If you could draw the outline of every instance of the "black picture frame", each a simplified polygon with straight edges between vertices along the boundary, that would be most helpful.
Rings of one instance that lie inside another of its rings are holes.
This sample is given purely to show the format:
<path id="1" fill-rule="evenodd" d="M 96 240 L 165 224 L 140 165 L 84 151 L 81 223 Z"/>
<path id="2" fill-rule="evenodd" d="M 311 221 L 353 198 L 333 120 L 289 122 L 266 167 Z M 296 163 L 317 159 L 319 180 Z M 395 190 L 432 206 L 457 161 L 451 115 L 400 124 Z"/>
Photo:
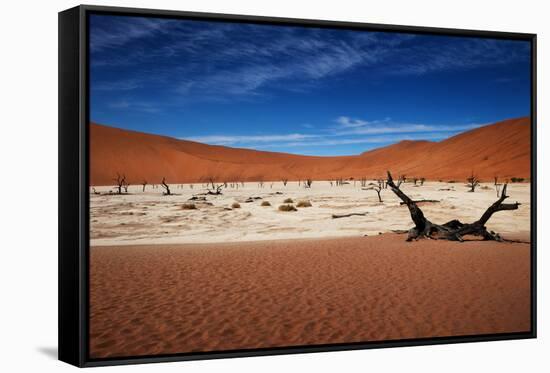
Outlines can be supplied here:
<path id="1" fill-rule="evenodd" d="M 59 166 L 59 244 L 58 249 L 59 271 L 58 275 L 59 287 L 58 303 L 59 307 L 59 360 L 81 367 L 239 357 L 333 351 L 408 346 L 536 338 L 536 233 L 537 169 L 536 148 L 536 34 L 469 30 L 317 20 L 205 13 L 82 5 L 59 12 Z M 529 332 L 400 340 L 292 347 L 266 348 L 213 352 L 98 359 L 90 359 L 88 352 L 88 328 L 89 312 L 88 285 L 89 246 L 88 151 L 89 96 L 88 67 L 88 16 L 91 14 L 134 15 L 231 22 L 248 22 L 277 25 L 293 25 L 358 30 L 480 37 L 527 41 L 531 43 L 531 239 L 531 328 Z"/>

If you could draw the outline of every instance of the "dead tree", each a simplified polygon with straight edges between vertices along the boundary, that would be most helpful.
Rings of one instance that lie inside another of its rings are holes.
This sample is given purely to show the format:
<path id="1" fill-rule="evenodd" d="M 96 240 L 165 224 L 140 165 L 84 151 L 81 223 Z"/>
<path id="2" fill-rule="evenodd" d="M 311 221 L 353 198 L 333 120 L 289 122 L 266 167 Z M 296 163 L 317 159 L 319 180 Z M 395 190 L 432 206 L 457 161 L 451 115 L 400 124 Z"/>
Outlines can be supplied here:
<path id="1" fill-rule="evenodd" d="M 398 178 L 398 180 L 399 184 L 404 183 L 407 181 L 406 175 L 404 173 L 402 176 L 401 174 Z"/>
<path id="2" fill-rule="evenodd" d="M 311 188 L 312 183 L 313 183 L 312 179 L 306 179 L 305 183 L 304 184 L 305 188 Z"/>
<path id="3" fill-rule="evenodd" d="M 122 188 L 125 187 L 126 183 L 126 179 L 125 175 L 121 175 L 117 173 L 117 178 L 113 179 L 116 183 L 117 194 L 122 194 Z M 127 190 L 127 187 L 126 188 Z"/>
<path id="4" fill-rule="evenodd" d="M 420 180 L 416 177 L 413 177 L 413 182 L 416 187 L 417 183 L 417 182 Z"/>
<path id="5" fill-rule="evenodd" d="M 383 203 L 383 201 L 381 198 L 381 193 L 382 187 L 380 183 L 372 183 L 372 182 L 368 184 L 369 186 L 369 188 L 364 188 L 364 190 L 373 190 L 377 193 L 378 197 L 380 203 Z"/>
<path id="6" fill-rule="evenodd" d="M 122 187 L 124 188 L 124 192 L 127 194 L 128 193 L 128 189 L 130 185 L 127 181 L 126 183 L 126 179 Z"/>
<path id="7" fill-rule="evenodd" d="M 464 236 L 468 235 L 479 236 L 486 240 L 504 241 L 499 234 L 486 229 L 485 225 L 495 212 L 507 210 L 515 210 L 519 208 L 520 203 L 516 202 L 507 204 L 502 202 L 508 197 L 506 194 L 507 184 L 504 184 L 500 198 L 490 206 L 487 209 L 478 220 L 472 223 L 463 223 L 456 219 L 450 221 L 441 225 L 433 223 L 426 218 L 421 210 L 416 203 L 403 192 L 399 188 L 393 181 L 391 173 L 388 171 L 388 176 L 387 183 L 391 189 L 407 206 L 415 226 L 408 231 L 407 241 L 416 240 L 422 238 L 439 239 L 443 239 L 462 242 Z"/>
<path id="8" fill-rule="evenodd" d="M 363 188 L 367 186 L 367 179 L 366 177 L 362 177 L 360 181 L 361 183 L 361 187 Z"/>
<path id="9" fill-rule="evenodd" d="M 147 186 L 147 181 L 145 180 L 143 180 L 141 184 L 142 186 L 142 192 L 145 192 L 146 184 Z"/>
<path id="10" fill-rule="evenodd" d="M 282 182 L 285 187 L 286 187 L 288 180 L 288 178 L 282 178 Z"/>
<path id="11" fill-rule="evenodd" d="M 209 180 L 210 184 L 207 184 L 207 187 L 208 191 L 207 194 L 214 195 L 220 195 L 222 194 L 221 190 L 223 189 L 224 185 L 225 184 L 215 184 L 214 178 L 211 177 Z M 210 187 L 208 185 L 211 185 L 212 188 L 210 190 Z"/>
<path id="12" fill-rule="evenodd" d="M 475 192 L 475 188 L 479 185 L 479 179 L 474 175 L 473 170 L 471 174 L 467 179 L 467 185 L 470 189 L 469 192 Z"/>
<path id="13" fill-rule="evenodd" d="M 425 178 L 423 177 L 421 178 L 420 179 L 420 184 L 422 187 L 425 181 Z"/>
<path id="14" fill-rule="evenodd" d="M 166 181 L 164 176 L 161 182 L 161 183 L 161 184 L 165 190 L 165 192 L 163 192 L 163 195 L 171 195 L 171 192 L 168 184 L 166 184 Z"/>

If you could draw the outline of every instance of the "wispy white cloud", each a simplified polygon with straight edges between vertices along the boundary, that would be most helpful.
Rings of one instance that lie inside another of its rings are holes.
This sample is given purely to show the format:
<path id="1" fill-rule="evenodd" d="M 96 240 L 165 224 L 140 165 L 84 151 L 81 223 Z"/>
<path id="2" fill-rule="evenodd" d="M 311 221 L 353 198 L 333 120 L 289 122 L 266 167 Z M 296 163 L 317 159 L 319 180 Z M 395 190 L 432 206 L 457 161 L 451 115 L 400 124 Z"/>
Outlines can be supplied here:
<path id="1" fill-rule="evenodd" d="M 340 116 L 334 120 L 339 125 L 331 130 L 336 135 L 340 136 L 349 135 L 371 135 L 409 133 L 426 133 L 449 132 L 456 132 L 470 130 L 485 125 L 484 123 L 474 123 L 454 125 L 436 124 L 406 123 L 392 121 L 390 117 L 379 120 L 368 120 L 356 118 L 352 118 L 347 116 Z"/>
<path id="2" fill-rule="evenodd" d="M 335 122 L 339 124 L 341 128 L 356 128 L 375 125 L 378 125 L 382 123 L 386 123 L 390 121 L 390 118 L 386 118 L 382 120 L 375 120 L 371 121 L 360 119 L 355 118 L 351 118 L 347 116 L 341 116 L 336 118 Z"/>
<path id="3" fill-rule="evenodd" d="M 199 142 L 215 145 L 234 145 L 252 143 L 274 143 L 285 142 L 309 139 L 319 138 L 321 135 L 314 135 L 295 133 L 289 134 L 256 135 L 216 135 L 204 136 L 186 137 L 185 140 L 189 140 Z"/>
<path id="4" fill-rule="evenodd" d="M 126 79 L 122 80 L 116 80 L 96 82 L 92 82 L 91 87 L 92 90 L 103 91 L 122 91 L 133 90 L 140 87 L 142 83 L 137 79 Z"/>
<path id="5" fill-rule="evenodd" d="M 301 141 L 289 142 L 284 144 L 270 144 L 266 147 L 279 147 L 282 145 L 285 147 L 308 147 L 331 146 L 343 145 L 364 144 L 386 144 L 393 143 L 405 140 L 421 140 L 438 141 L 447 138 L 447 136 L 441 134 L 419 135 L 404 135 L 400 136 L 382 136 L 347 138 L 337 139 L 339 138 L 326 138 L 322 140 L 308 141 Z"/>
<path id="6" fill-rule="evenodd" d="M 163 88 L 175 93 L 174 98 L 183 97 L 188 100 L 226 100 L 238 98 L 265 97 L 270 88 L 297 91 L 313 89 L 327 78 L 334 77 L 356 69 L 362 69 L 376 76 L 388 74 L 421 75 L 444 70 L 464 70 L 484 66 L 494 66 L 525 59 L 527 46 L 513 41 L 471 38 L 436 37 L 339 30 L 301 29 L 290 27 L 275 27 L 264 25 L 212 23 L 131 17 L 118 17 L 107 22 L 92 18 L 91 46 L 93 67 L 147 64 L 148 69 L 131 78 L 138 80 L 135 85 L 110 85 L 114 89 L 147 89 L 149 84 L 161 82 Z"/>
<path id="7" fill-rule="evenodd" d="M 118 100 L 120 101 L 115 101 L 108 104 L 109 108 L 117 110 L 123 110 L 127 112 L 129 110 L 146 113 L 152 114 L 161 112 L 161 108 L 155 103 L 146 102 L 130 100 Z"/>
<path id="8" fill-rule="evenodd" d="M 423 140 L 438 141 L 458 133 L 479 127 L 484 124 L 439 125 L 415 124 L 394 122 L 389 118 L 374 120 L 367 120 L 342 116 L 335 119 L 339 127 L 315 127 L 315 133 L 294 133 L 272 134 L 238 135 L 214 135 L 187 137 L 183 139 L 215 145 L 235 146 L 248 148 L 265 149 L 295 147 L 323 147 L 358 144 L 384 144 L 397 142 L 403 140 Z"/>
<path id="9" fill-rule="evenodd" d="M 93 32 L 90 33 L 90 47 L 92 52 L 97 52 L 111 48 L 119 48 L 133 40 L 142 38 L 146 38 L 162 30 L 175 22 L 174 20 L 158 19 L 139 17 L 110 16 L 111 20 L 108 25 L 102 25 L 100 18 L 91 16 L 91 25 Z"/>

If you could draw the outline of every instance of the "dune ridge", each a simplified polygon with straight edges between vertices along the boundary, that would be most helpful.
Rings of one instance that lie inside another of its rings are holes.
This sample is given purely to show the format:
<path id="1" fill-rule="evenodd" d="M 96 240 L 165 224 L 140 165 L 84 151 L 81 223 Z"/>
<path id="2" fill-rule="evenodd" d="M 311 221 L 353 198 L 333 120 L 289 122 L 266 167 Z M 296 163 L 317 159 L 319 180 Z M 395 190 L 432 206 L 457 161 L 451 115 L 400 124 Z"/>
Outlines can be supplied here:
<path id="1" fill-rule="evenodd" d="M 502 179 L 514 177 L 530 178 L 530 117 L 523 117 L 499 122 L 468 131 L 439 142 L 406 140 L 392 145 L 372 150 L 358 155 L 329 157 L 309 156 L 244 149 L 204 144 L 190 141 L 120 129 L 94 123 L 90 123 L 90 185 L 112 185 L 116 173 L 124 173 L 132 184 L 139 184 L 143 179 L 151 183 L 159 183 L 164 176 L 171 183 L 202 182 L 212 177 L 218 181 L 275 181 L 283 179 L 298 180 L 308 178 L 319 180 L 358 178 L 383 178 L 386 170 L 390 169 L 396 174 L 423 177 L 434 180 L 464 180 L 472 171 L 483 180 L 492 180 L 496 174 Z"/>

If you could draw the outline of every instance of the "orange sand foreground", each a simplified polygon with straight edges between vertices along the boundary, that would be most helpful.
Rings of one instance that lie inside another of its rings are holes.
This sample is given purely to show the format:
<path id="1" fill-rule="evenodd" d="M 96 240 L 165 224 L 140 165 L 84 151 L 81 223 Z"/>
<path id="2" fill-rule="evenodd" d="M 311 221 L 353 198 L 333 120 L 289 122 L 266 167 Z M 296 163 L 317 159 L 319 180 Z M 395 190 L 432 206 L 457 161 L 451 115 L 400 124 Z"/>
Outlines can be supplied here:
<path id="1" fill-rule="evenodd" d="M 421 241 L 405 244 L 403 235 L 386 234 L 381 236 L 326 239 L 265 241 L 230 244 L 194 244 L 100 247 L 90 248 L 91 357 L 125 356 L 337 343 L 430 337 L 530 331 L 530 245 L 523 243 Z"/>

